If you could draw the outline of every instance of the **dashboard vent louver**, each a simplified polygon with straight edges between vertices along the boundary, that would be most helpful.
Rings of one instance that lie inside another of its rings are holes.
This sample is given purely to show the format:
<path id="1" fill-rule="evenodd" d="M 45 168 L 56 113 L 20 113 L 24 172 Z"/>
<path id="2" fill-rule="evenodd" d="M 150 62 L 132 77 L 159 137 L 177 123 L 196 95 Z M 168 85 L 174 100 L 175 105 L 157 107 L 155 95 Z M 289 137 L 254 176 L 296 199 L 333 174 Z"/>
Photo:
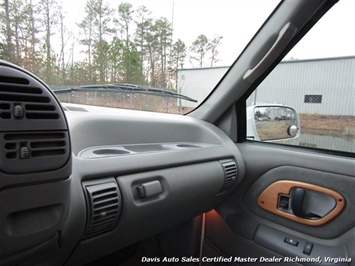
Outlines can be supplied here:
<path id="1" fill-rule="evenodd" d="M 69 142 L 68 133 L 64 131 L 43 132 L 39 131 L 37 132 L 12 132 L 0 133 L 0 146 L 3 150 L 3 154 L 1 158 L 1 169 L 7 173 L 19 173 L 43 171 L 60 168 L 67 162 L 69 154 Z"/>
<path id="2" fill-rule="evenodd" d="M 221 160 L 220 162 L 223 168 L 225 176 L 225 179 L 224 184 L 221 190 L 221 191 L 225 191 L 229 189 L 234 184 L 237 179 L 237 166 L 235 161 L 231 159 L 227 159 L 229 160 Z"/>
<path id="3" fill-rule="evenodd" d="M 67 130 L 67 124 L 63 115 L 62 109 L 53 92 L 37 79 L 29 74 L 13 66 L 4 65 L 2 61 L 0 63 L 0 121 L 6 122 L 0 130 L 1 131 L 15 131 L 22 130 L 26 131 L 49 130 Z"/>
<path id="4" fill-rule="evenodd" d="M 62 132 L 53 133 L 9 133 L 4 135 L 4 145 L 5 157 L 8 159 L 26 159 L 32 157 L 38 157 L 49 156 L 62 155 L 66 153 L 66 135 Z"/>
<path id="5" fill-rule="evenodd" d="M 29 80 L 25 78 L 17 77 L 6 76 L 0 75 L 0 82 L 2 83 L 19 84 L 27 85 L 31 83 L 30 82 Z"/>
<path id="6" fill-rule="evenodd" d="M 121 195 L 117 184 L 112 177 L 110 179 L 105 181 L 101 180 L 97 181 L 102 183 L 91 184 L 90 182 L 84 183 L 84 186 L 88 203 L 88 218 L 87 227 L 83 237 L 83 240 L 112 230 L 116 224 L 118 220 L 120 214 L 121 206 Z"/>
<path id="7" fill-rule="evenodd" d="M 71 147 L 68 126 L 65 116 L 60 103 L 50 88 L 46 86 L 43 82 L 32 74 L 10 63 L 0 60 L 0 177 L 2 185 L 19 184 L 30 182 L 45 182 L 50 180 L 54 180 L 68 178 L 71 173 Z M 15 179 L 12 175 L 16 175 Z M 29 175 L 30 177 L 21 175 Z"/>
<path id="8" fill-rule="evenodd" d="M 51 103 L 51 98 L 47 95 L 44 94 L 42 88 L 32 87 L 27 85 L 17 84 L 0 84 L 0 119 L 15 119 L 19 120 L 24 119 L 30 120 L 49 119 L 59 119 L 60 115 L 57 110 L 56 106 Z"/>

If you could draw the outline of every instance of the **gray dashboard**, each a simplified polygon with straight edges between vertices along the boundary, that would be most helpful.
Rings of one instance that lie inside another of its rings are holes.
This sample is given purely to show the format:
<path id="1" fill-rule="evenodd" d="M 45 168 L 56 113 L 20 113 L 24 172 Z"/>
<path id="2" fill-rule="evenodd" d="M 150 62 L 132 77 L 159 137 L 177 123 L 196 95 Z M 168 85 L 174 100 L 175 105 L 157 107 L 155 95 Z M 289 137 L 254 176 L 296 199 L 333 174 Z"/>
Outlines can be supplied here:
<path id="1" fill-rule="evenodd" d="M 211 124 L 185 116 L 65 104 L 60 104 L 50 89 L 41 81 L 30 73 L 16 66 L 0 60 L 0 123 L 0 144 L 2 148 L 0 156 L 0 236 L 0 265 L 82 265 L 145 239 L 180 224 L 216 207 L 243 179 L 245 170 L 240 151 L 225 133 Z"/>
<path id="2" fill-rule="evenodd" d="M 182 116 L 85 106 L 64 105 L 71 136 L 73 155 L 73 173 L 71 178 L 73 183 L 72 196 L 72 206 L 69 210 L 68 225 L 62 232 L 63 240 L 69 245 L 80 240 L 74 252 L 69 260 L 67 265 L 75 265 L 92 260 L 87 254 L 94 254 L 99 257 L 144 239 L 164 230 L 177 225 L 217 206 L 226 196 L 230 190 L 242 180 L 244 173 L 244 168 L 240 153 L 232 141 L 219 129 L 208 123 Z M 77 232 L 77 223 L 81 220 L 81 229 L 87 228 L 88 198 L 83 192 L 87 186 L 105 183 L 106 182 L 116 182 L 120 195 L 118 215 L 115 226 L 106 232 L 81 240 L 85 232 Z M 235 162 L 238 173 L 234 181 L 226 187 L 225 169 L 223 165 Z M 141 195 L 139 189 L 143 189 L 146 195 Z"/>

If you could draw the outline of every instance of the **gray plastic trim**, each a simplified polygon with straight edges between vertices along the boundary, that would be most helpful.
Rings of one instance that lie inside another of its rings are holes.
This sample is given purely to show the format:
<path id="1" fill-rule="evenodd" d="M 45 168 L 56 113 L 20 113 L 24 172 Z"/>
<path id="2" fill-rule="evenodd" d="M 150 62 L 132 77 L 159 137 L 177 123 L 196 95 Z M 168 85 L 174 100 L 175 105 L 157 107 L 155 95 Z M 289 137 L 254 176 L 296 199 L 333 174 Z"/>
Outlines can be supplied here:
<path id="1" fill-rule="evenodd" d="M 143 145 L 185 144 L 199 145 L 207 148 L 209 143 L 211 147 L 224 146 L 226 142 L 232 143 L 230 139 L 218 128 L 208 123 L 185 116 L 177 115 L 137 111 L 89 106 L 84 106 L 87 112 L 66 112 L 72 140 L 72 146 L 74 155 L 78 155 L 82 151 L 88 148 L 104 146 L 114 146 L 131 147 L 132 152 L 140 152 L 145 150 Z M 64 104 L 68 107 L 81 107 L 81 105 L 74 105 Z M 154 149 L 164 148 L 155 145 Z M 137 145 L 142 145 L 138 148 Z"/>
<path id="2" fill-rule="evenodd" d="M 211 124 L 184 116 L 85 106 L 86 112 L 66 112 L 74 146 L 73 151 L 72 202 L 67 221 L 67 227 L 62 231 L 63 245 L 67 246 L 81 239 L 82 229 L 85 222 L 86 207 L 81 185 L 82 181 L 97 180 L 110 176 L 116 176 L 121 191 L 123 204 L 121 216 L 114 231 L 81 242 L 68 262 L 68 266 L 84 263 L 105 255 L 142 240 L 166 229 L 171 228 L 219 204 L 243 179 L 245 170 L 243 161 L 238 149 L 223 131 Z M 231 159 L 236 162 L 238 170 L 237 178 L 231 188 L 227 191 L 220 193 L 225 179 L 223 169 L 219 160 Z M 146 198 L 139 198 L 137 187 L 143 184 L 158 181 L 161 185 L 162 192 Z M 88 152 L 90 159 L 83 158 L 83 152 Z M 112 156 L 107 156 L 106 152 L 112 152 Z M 94 150 L 99 150 L 98 154 L 94 154 Z"/>
<path id="3" fill-rule="evenodd" d="M 255 236 L 254 241 L 258 244 L 264 247 L 280 254 L 286 257 L 289 256 L 293 259 L 297 258 L 301 259 L 305 259 L 307 265 L 328 265 L 333 263 L 326 263 L 324 258 L 348 258 L 348 252 L 345 245 L 329 246 L 324 245 L 317 243 L 312 243 L 309 241 L 267 226 L 265 225 L 260 225 L 257 230 Z M 310 255 L 306 255 L 303 251 L 307 242 L 313 244 L 313 247 Z M 284 242 L 286 238 L 292 239 L 298 243 L 296 246 Z M 349 263 L 340 263 L 340 262 L 336 265 L 345 266 L 349 265 Z"/>
<path id="4" fill-rule="evenodd" d="M 70 189 L 70 180 L 60 182 L 55 182 L 46 184 L 20 187 L 7 189 L 0 192 L 1 211 L 0 214 L 0 266 L 2 260 L 19 253 L 40 245 L 44 242 L 50 239 L 60 231 L 64 223 L 64 220 L 67 214 L 70 200 L 69 187 Z"/>
<path id="5" fill-rule="evenodd" d="M 215 207 L 225 197 L 217 196 L 224 182 L 224 173 L 219 161 L 210 161 L 212 162 L 201 163 L 151 171 L 142 172 L 128 175 L 120 175 L 116 179 L 120 189 L 123 203 L 121 216 L 115 229 L 111 232 L 80 242 L 67 265 L 73 265 L 84 264 L 96 258 L 101 257 L 154 235 L 167 229 L 180 224 L 194 217 Z M 148 183 L 157 181 L 161 184 L 162 192 L 143 199 L 138 196 L 137 186 Z"/>
<path id="6" fill-rule="evenodd" d="M 101 158 L 115 156 L 121 156 L 132 155 L 142 153 L 160 152 L 169 151 L 179 151 L 189 149 L 207 148 L 216 147 L 220 145 L 206 143 L 192 142 L 179 142 L 177 143 L 159 143 L 145 144 L 141 144 L 123 145 L 125 146 L 117 145 L 113 145 L 99 146 L 87 148 L 83 150 L 78 153 L 78 157 L 86 159 Z"/>

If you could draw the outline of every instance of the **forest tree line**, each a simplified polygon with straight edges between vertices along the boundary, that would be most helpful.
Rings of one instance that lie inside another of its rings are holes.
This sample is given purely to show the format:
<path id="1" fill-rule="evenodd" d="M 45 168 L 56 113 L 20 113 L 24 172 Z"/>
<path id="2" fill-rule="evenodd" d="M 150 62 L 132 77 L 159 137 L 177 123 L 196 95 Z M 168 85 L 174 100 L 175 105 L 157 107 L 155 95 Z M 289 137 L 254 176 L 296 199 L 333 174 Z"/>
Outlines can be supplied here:
<path id="1" fill-rule="evenodd" d="M 221 43 L 222 37 L 217 35 L 210 37 L 200 34 L 189 46 L 180 39 L 173 41 L 173 28 L 171 22 L 165 17 L 155 18 L 150 10 L 143 5 L 135 9 L 130 3 L 122 2 L 116 7 L 112 7 L 103 0 L 88 0 L 85 7 L 80 14 L 81 20 L 74 26 L 78 28 L 79 36 L 75 36 L 72 30 L 68 28 L 66 21 L 66 15 L 60 3 L 56 0 L 2 0 L 0 8 L 0 58 L 14 63 L 30 71 L 51 85 L 75 85 L 119 82 L 148 85 L 153 87 L 175 89 L 177 77 L 177 68 L 183 68 L 187 59 L 193 67 L 214 66 L 218 61 L 218 50 Z"/>

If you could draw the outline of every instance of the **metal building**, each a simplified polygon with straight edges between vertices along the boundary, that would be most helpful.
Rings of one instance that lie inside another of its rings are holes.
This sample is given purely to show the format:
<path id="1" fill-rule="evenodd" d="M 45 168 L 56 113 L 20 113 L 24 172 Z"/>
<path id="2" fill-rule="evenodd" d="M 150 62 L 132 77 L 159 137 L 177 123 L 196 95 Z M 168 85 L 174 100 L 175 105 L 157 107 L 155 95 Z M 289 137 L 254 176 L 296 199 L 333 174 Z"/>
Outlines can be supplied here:
<path id="1" fill-rule="evenodd" d="M 211 67 L 201 68 L 179 69 L 178 72 L 178 93 L 185 95 L 197 100 L 199 105 L 203 99 L 205 99 L 219 81 L 223 76 L 229 67 L 225 66 L 226 67 Z M 182 106 L 189 107 L 195 107 L 196 104 L 186 101 L 182 101 Z"/>
<path id="2" fill-rule="evenodd" d="M 248 100 L 248 106 L 255 103 L 277 103 L 292 106 L 300 113 L 324 114 L 339 115 L 355 115 L 355 56 L 344 57 L 316 59 L 284 61 L 279 64 L 262 83 Z M 201 97 L 207 94 L 205 90 L 217 84 L 219 80 L 228 69 L 228 67 L 222 67 L 220 68 L 188 69 L 180 69 L 178 75 L 178 86 L 181 90 L 181 93 L 201 101 Z"/>

